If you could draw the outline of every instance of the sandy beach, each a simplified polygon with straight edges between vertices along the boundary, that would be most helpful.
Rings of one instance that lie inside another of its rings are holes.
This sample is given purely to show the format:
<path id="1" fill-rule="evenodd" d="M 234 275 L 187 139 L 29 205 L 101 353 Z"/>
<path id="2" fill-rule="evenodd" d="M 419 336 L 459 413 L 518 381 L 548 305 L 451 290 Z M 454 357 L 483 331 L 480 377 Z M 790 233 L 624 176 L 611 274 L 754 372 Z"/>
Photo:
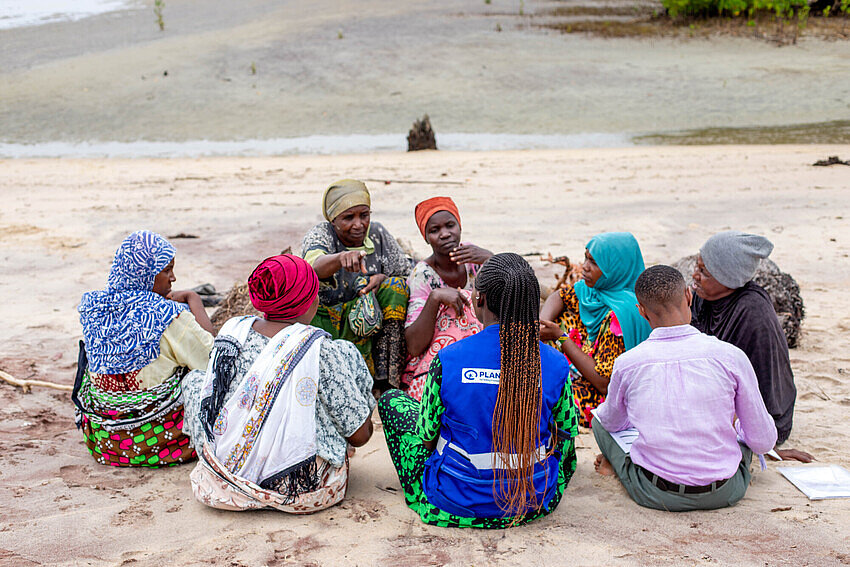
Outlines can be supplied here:
<path id="1" fill-rule="evenodd" d="M 550 253 L 578 260 L 589 237 L 601 231 L 633 231 L 648 264 L 669 263 L 696 251 L 709 235 L 730 228 L 764 234 L 776 244 L 772 259 L 800 283 L 806 311 L 799 347 L 790 352 L 798 393 L 794 427 L 788 446 L 808 451 L 822 464 L 850 465 L 850 192 L 850 167 L 810 165 L 828 156 L 850 157 L 850 43 L 805 33 L 794 46 L 710 33 L 624 37 L 561 33 L 549 25 L 581 20 L 554 14 L 578 10 L 593 22 L 628 18 L 633 6 L 657 11 L 659 0 L 430 0 L 312 0 L 167 0 L 160 32 L 150 0 L 87 0 L 77 6 L 89 17 L 54 15 L 45 0 L 47 20 L 17 27 L 7 18 L 16 8 L 0 7 L 0 321 L 0 369 L 18 378 L 73 383 L 80 330 L 76 307 L 83 292 L 103 288 L 116 245 L 131 231 L 148 228 L 171 238 L 177 249 L 175 290 L 210 282 L 221 292 L 244 280 L 260 260 L 290 247 L 297 252 L 304 232 L 319 221 L 322 189 L 341 177 L 365 179 L 373 194 L 373 216 L 419 256 L 428 253 L 413 220 L 413 205 L 433 195 L 451 195 L 461 209 L 465 239 L 490 249 L 524 254 L 546 288 L 555 283 L 555 269 L 540 259 Z M 463 531 L 425 526 L 404 504 L 376 414 L 376 434 L 352 459 L 351 482 L 343 504 L 306 518 L 271 512 L 234 513 L 208 509 L 193 499 L 188 477 L 193 465 L 160 470 L 116 469 L 95 464 L 75 427 L 68 393 L 38 387 L 31 394 L 0 381 L 0 565 L 148 565 L 633 566 L 658 565 L 850 565 L 850 500 L 810 501 L 779 474 L 777 462 L 756 473 L 746 497 L 731 509 L 670 515 L 636 506 L 616 480 L 593 472 L 594 437 L 585 430 L 578 439 L 578 468 L 556 512 L 528 526 L 502 531 Z M 442 149 L 559 148 L 511 151 L 401 153 L 405 135 L 412 121 L 429 113 Z M 634 144 L 821 143 L 830 145 L 644 146 Z"/>
<path id="2" fill-rule="evenodd" d="M 790 353 L 798 390 L 795 426 L 788 445 L 811 452 L 820 462 L 849 466 L 850 353 L 850 234 L 847 166 L 811 167 L 817 158 L 850 154 L 849 146 L 722 146 L 471 153 L 439 152 L 300 157 L 157 160 L 0 160 L 0 258 L 1 369 L 19 377 L 72 383 L 80 330 L 75 310 L 82 292 L 103 287 L 115 246 L 127 232 L 144 227 L 166 235 L 193 234 L 196 239 L 177 239 L 176 289 L 208 282 L 223 290 L 244 279 L 259 260 L 290 246 L 297 250 L 302 233 L 320 219 L 319 198 L 326 184 L 341 177 L 366 178 L 373 193 L 373 217 L 421 254 L 426 252 L 411 215 L 415 202 L 438 193 L 454 197 L 463 215 L 464 238 L 493 250 L 524 253 L 544 283 L 554 283 L 553 272 L 539 257 L 550 252 L 578 259 L 589 236 L 608 229 L 635 232 L 648 264 L 673 261 L 696 250 L 712 232 L 732 228 L 765 234 L 777 245 L 771 258 L 800 283 L 807 313 L 799 347 Z M 596 445 L 588 433 L 579 436 L 578 469 L 557 511 L 533 525 L 499 532 L 449 530 L 425 526 L 404 505 L 381 431 L 354 456 L 348 496 L 341 505 L 306 518 L 272 512 L 232 513 L 208 509 L 193 500 L 188 479 L 192 465 L 164 470 L 118 470 L 94 464 L 73 424 L 72 406 L 66 393 L 40 389 L 28 394 L 0 383 L 0 564 L 9 565 L 577 565 L 837 565 L 850 563 L 850 500 L 810 501 L 779 475 L 776 462 L 756 474 L 747 495 L 735 508 L 672 515 L 635 506 L 616 479 L 599 477 L 592 468 Z"/>

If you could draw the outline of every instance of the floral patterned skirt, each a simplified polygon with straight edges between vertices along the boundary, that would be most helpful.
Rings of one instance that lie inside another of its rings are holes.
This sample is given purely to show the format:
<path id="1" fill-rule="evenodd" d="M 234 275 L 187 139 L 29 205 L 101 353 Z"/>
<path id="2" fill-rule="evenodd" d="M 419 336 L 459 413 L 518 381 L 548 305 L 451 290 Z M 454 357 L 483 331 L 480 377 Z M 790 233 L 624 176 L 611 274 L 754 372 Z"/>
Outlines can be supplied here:
<path id="1" fill-rule="evenodd" d="M 149 389 L 117 392 L 101 390 L 95 386 L 87 372 L 83 372 L 75 385 L 72 398 L 77 406 L 75 415 L 77 426 L 83 431 L 87 448 L 99 464 L 124 467 L 157 467 L 177 465 L 192 460 L 197 456 L 190 444 L 190 438 L 182 432 L 184 414 L 180 385 L 186 369 L 181 368 L 161 384 Z"/>
<path id="2" fill-rule="evenodd" d="M 366 338 L 357 336 L 351 328 L 348 317 L 357 300 L 330 306 L 321 305 L 311 324 L 326 331 L 335 339 L 342 339 L 352 342 L 364 358 L 376 382 L 388 383 L 396 388 L 399 384 L 407 350 L 403 328 L 409 296 L 409 290 L 403 277 L 388 277 L 374 292 L 383 314 L 383 325 L 380 331 L 374 335 Z"/>
<path id="3" fill-rule="evenodd" d="M 193 493 L 197 500 L 208 506 L 220 509 L 240 511 L 266 508 L 270 508 L 293 514 L 308 514 L 328 508 L 342 501 L 347 489 L 349 466 L 347 457 L 344 466 L 336 467 L 320 457 L 316 457 L 317 474 L 320 480 L 319 487 L 314 491 L 302 494 L 293 499 L 274 491 L 264 489 L 254 483 L 240 478 L 227 469 L 204 444 L 198 463 L 190 475 Z"/>

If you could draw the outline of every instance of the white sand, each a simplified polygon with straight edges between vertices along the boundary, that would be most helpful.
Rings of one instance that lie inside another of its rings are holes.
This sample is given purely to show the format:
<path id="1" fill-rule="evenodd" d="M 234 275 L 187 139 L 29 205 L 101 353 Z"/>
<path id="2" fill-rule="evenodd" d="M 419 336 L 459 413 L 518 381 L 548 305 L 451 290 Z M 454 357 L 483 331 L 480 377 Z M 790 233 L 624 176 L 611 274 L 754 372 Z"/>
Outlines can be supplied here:
<path id="1" fill-rule="evenodd" d="M 848 157 L 850 147 L 787 147 L 639 148 L 630 149 L 483 153 L 434 153 L 253 159 L 0 161 L 0 258 L 1 368 L 21 378 L 35 377 L 71 383 L 80 331 L 74 309 L 83 291 L 103 287 L 114 249 L 126 233 L 144 227 L 169 235 L 184 232 L 200 236 L 194 240 L 176 240 L 178 288 L 210 281 L 221 290 L 244 278 L 261 258 L 298 244 L 305 230 L 320 219 L 320 193 L 330 181 L 343 177 L 461 182 L 457 185 L 372 183 L 375 219 L 425 253 L 411 214 L 416 201 L 437 194 L 451 195 L 461 207 L 465 238 L 496 251 L 565 253 L 578 259 L 589 236 L 604 230 L 630 230 L 639 237 L 647 263 L 668 262 L 695 251 L 712 232 L 733 227 L 765 234 L 777 245 L 772 258 L 800 282 L 807 310 L 800 347 L 790 353 L 799 391 L 794 430 L 788 445 L 812 452 L 821 462 L 849 466 L 850 278 L 849 168 L 810 168 L 815 159 L 837 154 Z M 591 435 L 579 436 L 578 469 L 557 512 L 531 526 L 497 532 L 451 530 L 424 526 L 403 504 L 381 432 L 354 456 L 350 489 L 344 504 L 310 517 L 293 517 L 274 512 L 232 513 L 207 509 L 192 499 L 188 479 L 192 465 L 166 470 L 118 470 L 94 464 L 72 422 L 72 406 L 66 395 L 47 390 L 26 394 L 0 383 L 0 564 L 350 565 L 832 565 L 850 562 L 850 501 L 810 502 L 769 465 L 767 472 L 757 472 L 746 498 L 733 508 L 719 511 L 671 514 L 643 509 L 632 503 L 616 480 L 595 475 L 592 464 L 596 449 Z M 528 257 L 546 283 L 552 275 L 533 254 Z"/>

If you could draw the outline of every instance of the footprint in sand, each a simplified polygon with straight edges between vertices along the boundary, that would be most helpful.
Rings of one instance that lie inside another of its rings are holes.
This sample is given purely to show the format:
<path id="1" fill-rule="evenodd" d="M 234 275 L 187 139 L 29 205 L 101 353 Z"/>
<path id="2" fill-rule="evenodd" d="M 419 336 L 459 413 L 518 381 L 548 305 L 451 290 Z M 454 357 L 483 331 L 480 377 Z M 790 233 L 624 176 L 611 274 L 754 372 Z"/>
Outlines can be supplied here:
<path id="1" fill-rule="evenodd" d="M 270 557 L 268 557 L 264 563 L 270 567 L 280 565 L 287 565 L 295 563 L 302 565 L 312 565 L 315 563 L 305 562 L 310 554 L 326 546 L 326 544 L 318 540 L 311 535 L 293 539 L 286 539 L 286 541 L 292 541 L 291 545 L 285 545 L 281 548 L 275 547 Z M 275 537 L 275 543 L 280 543 Z"/>
<path id="2" fill-rule="evenodd" d="M 153 520 L 153 512 L 149 507 L 138 504 L 134 504 L 120 511 L 113 515 L 112 520 L 113 525 L 136 525 L 144 523 L 151 523 Z"/>
<path id="3" fill-rule="evenodd" d="M 436 536 L 427 535 L 425 536 L 398 536 L 389 540 L 390 546 L 393 550 L 383 563 L 399 567 L 418 567 L 428 565 L 444 565 L 454 562 L 458 562 L 458 557 L 453 557 L 448 551 L 457 549 L 458 540 Z"/>
<path id="4" fill-rule="evenodd" d="M 371 521 L 376 521 L 386 515 L 386 507 L 376 500 L 354 500 L 348 501 L 347 505 L 340 506 L 340 508 L 348 511 L 348 517 L 358 523 L 367 523 Z"/>

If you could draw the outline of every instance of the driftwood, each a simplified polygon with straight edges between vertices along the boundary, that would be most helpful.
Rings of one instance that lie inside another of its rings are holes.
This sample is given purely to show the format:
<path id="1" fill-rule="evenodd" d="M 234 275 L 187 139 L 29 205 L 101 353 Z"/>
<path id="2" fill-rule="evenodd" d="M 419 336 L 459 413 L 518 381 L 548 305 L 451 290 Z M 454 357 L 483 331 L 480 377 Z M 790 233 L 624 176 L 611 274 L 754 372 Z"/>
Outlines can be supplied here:
<path id="1" fill-rule="evenodd" d="M 819 160 L 812 164 L 814 166 L 824 166 L 841 165 L 845 165 L 850 166 L 850 160 L 843 161 L 837 156 L 829 156 L 828 158 L 823 160 Z"/>
<path id="2" fill-rule="evenodd" d="M 576 283 L 581 279 L 581 264 L 572 264 L 567 256 L 553 257 L 550 252 L 546 258 L 541 257 L 541 261 L 551 264 L 557 264 L 565 267 L 564 273 L 560 276 L 556 275 L 556 281 L 555 290 L 559 290 Z"/>
<path id="3" fill-rule="evenodd" d="M 218 293 L 213 285 L 208 283 L 206 283 L 195 287 L 191 290 L 198 293 L 202 300 L 204 307 L 212 307 L 218 305 L 223 299 L 222 295 Z"/>
<path id="4" fill-rule="evenodd" d="M 789 348 L 795 348 L 798 343 L 800 327 L 805 314 L 803 301 L 799 286 L 792 276 L 781 271 L 775 263 L 768 259 L 764 259 L 760 263 L 753 278 L 754 282 L 765 290 L 770 297 L 786 337 Z M 689 286 L 692 282 L 692 276 L 696 262 L 697 255 L 692 255 L 679 260 L 671 265 L 682 273 Z"/>
<path id="5" fill-rule="evenodd" d="M 70 385 L 59 384 L 51 382 L 38 380 L 26 380 L 18 379 L 3 371 L 0 371 L 0 379 L 21 388 L 25 393 L 30 391 L 32 387 L 43 387 L 66 391 L 72 391 L 73 387 Z"/>
<path id="6" fill-rule="evenodd" d="M 435 135 L 431 126 L 430 120 L 427 114 L 422 119 L 414 122 L 411 130 L 410 130 L 407 138 L 408 142 L 408 151 L 431 150 L 437 150 Z"/>
<path id="7" fill-rule="evenodd" d="M 555 274 L 556 284 L 551 288 L 545 286 L 541 286 L 541 299 L 545 301 L 548 296 L 553 293 L 570 285 L 574 285 L 581 277 L 582 264 L 572 264 L 567 256 L 563 256 L 553 257 L 550 252 L 546 257 L 541 257 L 542 262 L 564 266 L 564 271 L 562 275 Z"/>

